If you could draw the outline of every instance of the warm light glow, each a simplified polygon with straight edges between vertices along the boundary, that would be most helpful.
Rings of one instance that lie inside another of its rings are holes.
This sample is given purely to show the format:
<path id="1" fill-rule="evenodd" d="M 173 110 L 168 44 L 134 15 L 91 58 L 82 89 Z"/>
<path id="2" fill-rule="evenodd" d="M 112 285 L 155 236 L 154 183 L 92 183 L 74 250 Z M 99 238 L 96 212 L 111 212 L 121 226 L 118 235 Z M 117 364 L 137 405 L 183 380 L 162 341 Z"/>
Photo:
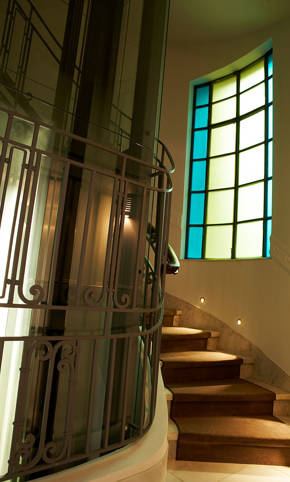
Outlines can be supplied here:
<path id="1" fill-rule="evenodd" d="M 204 304 L 205 302 L 205 298 L 204 297 L 200 297 L 200 303 Z"/>
<path id="2" fill-rule="evenodd" d="M 236 323 L 239 327 L 242 323 L 242 320 L 241 319 L 237 319 Z"/>

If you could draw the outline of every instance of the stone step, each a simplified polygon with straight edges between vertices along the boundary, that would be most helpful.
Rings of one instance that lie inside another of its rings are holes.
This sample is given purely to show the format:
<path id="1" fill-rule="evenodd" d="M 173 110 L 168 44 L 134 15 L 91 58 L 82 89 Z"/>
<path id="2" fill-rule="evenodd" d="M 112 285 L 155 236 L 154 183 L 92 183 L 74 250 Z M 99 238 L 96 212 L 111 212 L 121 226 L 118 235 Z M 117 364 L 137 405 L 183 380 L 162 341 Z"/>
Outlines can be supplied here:
<path id="1" fill-rule="evenodd" d="M 209 380 L 205 382 L 193 382 L 190 384 L 170 384 L 169 386 L 174 402 L 172 405 L 171 414 L 172 418 L 185 416 L 188 417 L 199 415 L 260 415 L 264 414 L 272 415 L 273 411 L 273 400 L 276 398 L 274 393 L 247 381 L 239 379 Z"/>
<path id="2" fill-rule="evenodd" d="M 244 463 L 274 465 L 290 465 L 290 427 L 271 416 L 248 417 L 238 416 L 202 416 L 198 417 L 175 417 L 179 430 L 179 436 L 177 446 L 177 460 L 221 462 L 228 463 Z"/>
<path id="3" fill-rule="evenodd" d="M 166 327 L 162 326 L 161 352 L 174 352 L 196 350 L 206 350 L 207 348 L 208 340 L 211 336 L 211 332 L 207 330 L 202 330 L 190 328 L 182 327 L 172 327 L 174 326 Z"/>
<path id="4" fill-rule="evenodd" d="M 163 317 L 163 323 L 162 321 L 163 326 L 177 326 L 179 325 L 182 313 L 182 311 L 180 310 L 169 309 L 165 309 Z"/>
<path id="5" fill-rule="evenodd" d="M 186 351 L 184 352 L 169 352 L 161 353 L 160 357 L 162 361 L 162 374 L 166 385 L 176 382 L 183 382 L 185 383 L 196 380 L 205 380 L 231 378 L 235 378 L 239 377 L 241 364 L 243 363 L 243 359 L 237 356 L 221 352 L 209 351 Z"/>

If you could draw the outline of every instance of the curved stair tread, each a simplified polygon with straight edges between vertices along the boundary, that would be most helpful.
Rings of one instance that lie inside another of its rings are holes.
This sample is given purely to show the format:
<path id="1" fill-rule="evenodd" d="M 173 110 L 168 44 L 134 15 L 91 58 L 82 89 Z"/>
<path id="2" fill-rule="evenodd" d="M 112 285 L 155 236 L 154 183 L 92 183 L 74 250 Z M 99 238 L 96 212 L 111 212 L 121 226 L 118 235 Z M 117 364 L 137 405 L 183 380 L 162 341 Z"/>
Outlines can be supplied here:
<path id="1" fill-rule="evenodd" d="M 211 337 L 211 331 L 207 330 L 203 330 L 191 328 L 183 327 L 168 327 L 164 326 L 163 328 L 162 326 L 162 335 L 163 339 L 177 338 L 180 339 L 203 338 L 207 338 Z"/>
<path id="2" fill-rule="evenodd" d="M 171 367 L 171 368 L 176 367 L 196 366 L 194 367 L 203 366 L 215 366 L 220 365 L 235 364 L 239 365 L 243 363 L 243 359 L 238 356 L 222 352 L 212 351 L 187 351 L 185 352 L 171 352 L 161 353 L 160 357 L 163 363 Z"/>
<path id="3" fill-rule="evenodd" d="M 223 443 L 266 446 L 285 447 L 290 447 L 290 427 L 273 416 L 244 417 L 230 416 L 199 416 L 195 417 L 177 417 L 173 420 L 177 423 L 181 438 L 202 443 L 206 442 Z"/>
<path id="4" fill-rule="evenodd" d="M 219 402 L 224 401 L 228 402 L 235 401 L 244 401 L 248 402 L 253 401 L 258 401 L 275 400 L 276 396 L 272 391 L 261 387 L 255 384 L 242 379 L 226 379 L 222 380 L 207 380 L 203 382 L 192 382 L 189 384 L 179 384 L 169 383 L 169 387 L 174 397 L 174 401 L 184 401 L 188 402 L 193 401 L 214 401 Z"/>

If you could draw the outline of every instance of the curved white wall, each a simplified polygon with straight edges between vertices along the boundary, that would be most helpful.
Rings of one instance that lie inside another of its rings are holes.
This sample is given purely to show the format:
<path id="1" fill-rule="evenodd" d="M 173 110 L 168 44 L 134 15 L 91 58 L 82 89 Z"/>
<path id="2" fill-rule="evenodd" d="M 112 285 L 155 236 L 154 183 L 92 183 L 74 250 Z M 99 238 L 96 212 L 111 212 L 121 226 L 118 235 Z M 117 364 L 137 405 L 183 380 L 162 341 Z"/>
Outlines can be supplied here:
<path id="1" fill-rule="evenodd" d="M 182 49 L 174 46 L 169 34 L 161 127 L 161 138 L 168 146 L 174 157 L 177 167 L 173 180 L 174 184 L 171 223 L 170 241 L 179 255 L 183 256 L 184 232 L 186 215 L 187 173 L 186 149 L 189 89 L 190 81 L 219 70 L 239 59 L 271 39 L 273 43 L 274 71 L 274 162 L 273 185 L 273 230 L 271 250 L 272 259 L 215 261 L 195 260 L 182 260 L 180 272 L 177 277 L 167 277 L 167 292 L 198 306 L 200 296 L 206 296 L 205 310 L 235 328 L 264 352 L 271 359 L 290 375 L 290 273 L 274 260 L 278 255 L 282 265 L 290 252 L 290 61 L 289 53 L 290 37 L 290 18 L 267 29 L 243 37 L 233 38 L 221 41 L 190 45 Z M 240 316 L 244 321 L 241 327 L 236 327 L 235 321 Z M 260 54 L 264 53 L 265 46 L 260 49 Z M 240 68 L 241 64 L 236 64 L 236 68 Z M 259 56 L 257 50 L 254 55 Z"/>

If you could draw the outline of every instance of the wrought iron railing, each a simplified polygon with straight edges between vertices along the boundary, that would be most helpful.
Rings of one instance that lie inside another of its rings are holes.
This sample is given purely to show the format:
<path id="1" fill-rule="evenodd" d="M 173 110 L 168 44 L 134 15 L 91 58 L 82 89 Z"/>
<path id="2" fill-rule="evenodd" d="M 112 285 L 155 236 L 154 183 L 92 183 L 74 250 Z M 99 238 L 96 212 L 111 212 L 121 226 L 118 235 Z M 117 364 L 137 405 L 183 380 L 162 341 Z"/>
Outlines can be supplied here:
<path id="1" fill-rule="evenodd" d="M 154 416 L 168 238 L 170 211 L 171 179 L 164 160 L 163 164 L 150 163 L 7 110 L 0 109 L 0 226 L 1 248 L 0 271 L 0 386 L 2 401 L 0 419 L 2 426 L 0 438 L 0 481 L 36 473 L 42 475 L 56 468 L 61 469 L 121 447 L 143 435 L 149 428 Z M 69 267 L 63 275 L 60 267 L 69 263 Z M 154 236 L 150 236 L 151 226 L 155 226 Z M 75 160 L 80 151 L 84 155 Z M 67 253 L 64 239 L 68 244 Z"/>

